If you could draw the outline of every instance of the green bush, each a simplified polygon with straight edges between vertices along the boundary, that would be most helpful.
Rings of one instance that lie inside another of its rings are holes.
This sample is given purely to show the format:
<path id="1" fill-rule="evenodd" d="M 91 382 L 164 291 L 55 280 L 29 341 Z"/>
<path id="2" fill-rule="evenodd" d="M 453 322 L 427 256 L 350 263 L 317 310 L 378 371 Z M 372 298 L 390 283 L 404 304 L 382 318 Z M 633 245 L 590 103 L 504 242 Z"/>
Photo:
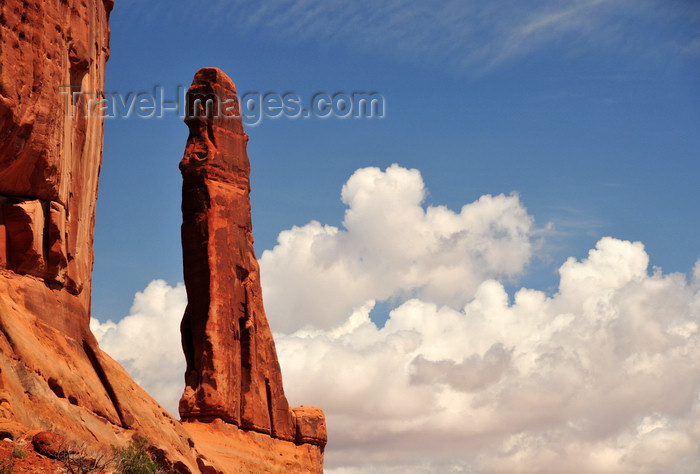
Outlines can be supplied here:
<path id="1" fill-rule="evenodd" d="M 153 461 L 146 450 L 147 439 L 140 438 L 136 441 L 131 441 L 128 446 L 121 448 L 113 447 L 114 465 L 116 471 L 123 474 L 153 474 L 157 473 L 159 468 L 158 464 Z"/>
<path id="2" fill-rule="evenodd" d="M 15 458 L 22 459 L 26 457 L 26 453 L 21 449 L 16 447 L 14 448 L 13 449 L 11 455 L 12 458 Z"/>

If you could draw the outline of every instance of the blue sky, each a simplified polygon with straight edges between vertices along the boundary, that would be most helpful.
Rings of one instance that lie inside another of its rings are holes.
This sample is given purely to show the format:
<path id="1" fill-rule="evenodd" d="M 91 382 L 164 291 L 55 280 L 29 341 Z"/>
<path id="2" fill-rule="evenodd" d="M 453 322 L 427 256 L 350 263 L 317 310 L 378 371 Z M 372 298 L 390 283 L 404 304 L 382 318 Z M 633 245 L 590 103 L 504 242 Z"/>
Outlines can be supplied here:
<path id="1" fill-rule="evenodd" d="M 689 2 L 626 2 L 614 7 L 605 2 L 544 2 L 540 8 L 517 7 L 521 2 L 496 2 L 489 7 L 444 1 L 431 10 L 414 1 L 395 8 L 373 6 L 374 2 L 327 2 L 306 32 L 302 21 L 287 12 L 293 2 L 268 12 L 244 2 L 210 2 L 207 7 L 189 2 L 119 2 L 112 16 L 112 56 L 109 62 L 106 90 L 127 94 L 162 86 L 170 98 L 178 85 L 188 86 L 195 71 L 202 66 L 218 66 L 232 77 L 240 91 L 296 92 L 307 98 L 320 91 L 379 91 L 387 103 L 385 119 L 269 119 L 249 129 L 256 249 L 271 249 L 280 230 L 315 219 L 338 226 L 344 209 L 339 199 L 339 188 L 356 168 L 394 164 L 420 169 L 431 191 L 427 201 L 456 207 L 483 194 L 518 192 L 540 226 L 552 221 L 557 231 L 544 247 L 545 263 L 537 266 L 536 282 L 552 286 L 558 266 L 567 255 L 582 256 L 601 235 L 644 241 L 655 264 L 669 271 L 689 271 L 699 254 L 697 210 L 700 145 L 700 96 L 696 8 Z M 117 119 L 107 120 L 96 238 L 94 310 L 97 317 L 117 318 L 128 310 L 130 295 L 154 278 L 181 280 L 179 240 L 179 162 L 186 138 L 186 126 L 172 113 L 161 120 Z M 508 27 L 539 23 L 543 30 L 522 41 Z"/>
<path id="2" fill-rule="evenodd" d="M 317 92 L 380 92 L 386 100 L 386 116 L 381 119 L 264 119 L 258 126 L 248 127 L 254 233 L 258 255 L 275 247 L 280 232 L 315 221 L 343 230 L 346 206 L 340 199 L 341 188 L 357 170 L 369 167 L 419 169 L 426 192 L 424 206 L 445 206 L 456 213 L 482 196 L 517 193 L 520 205 L 535 222 L 527 231 L 528 249 L 518 271 L 471 272 L 475 280 L 496 278 L 512 300 L 519 287 L 541 290 L 549 297 L 560 291 L 558 270 L 570 256 L 582 262 L 603 236 L 642 242 L 650 263 L 646 275 L 659 266 L 665 275 L 679 271 L 690 282 L 700 252 L 698 206 L 700 199 L 700 7 L 693 1 L 490 1 L 393 2 L 355 1 L 209 2 L 120 0 L 112 14 L 111 58 L 108 63 L 106 91 L 121 93 L 149 91 L 159 84 L 173 98 L 178 85 L 188 86 L 198 67 L 221 67 L 235 82 L 239 92 L 295 92 L 307 100 Z M 160 278 L 173 288 L 181 280 L 179 163 L 188 132 L 180 117 L 170 114 L 161 119 L 112 119 L 105 122 L 106 137 L 98 203 L 93 291 L 93 316 L 103 322 L 128 316 L 135 295 Z M 375 302 L 373 318 L 380 328 L 390 312 L 415 295 L 437 304 L 449 304 L 428 291 L 402 288 L 371 296 Z M 283 306 L 282 294 L 270 282 L 268 312 L 273 330 L 297 331 L 269 309 Z M 281 248 L 262 265 L 279 284 L 287 274 Z M 344 456 L 331 457 L 338 470 L 344 467 Z M 461 306 L 479 292 L 466 291 Z M 697 308 L 682 314 L 697 319 Z M 396 183 L 413 179 L 399 173 Z M 371 232 L 373 220 L 362 220 Z"/>

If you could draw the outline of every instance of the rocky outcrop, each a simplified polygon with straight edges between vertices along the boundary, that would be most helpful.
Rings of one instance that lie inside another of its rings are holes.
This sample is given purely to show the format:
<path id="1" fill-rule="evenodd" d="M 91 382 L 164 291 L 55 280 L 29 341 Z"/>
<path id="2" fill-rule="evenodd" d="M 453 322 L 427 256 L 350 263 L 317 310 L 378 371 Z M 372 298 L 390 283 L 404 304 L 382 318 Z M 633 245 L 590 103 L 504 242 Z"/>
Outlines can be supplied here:
<path id="1" fill-rule="evenodd" d="M 219 419 L 243 429 L 259 432 L 282 440 L 325 446 L 325 420 L 320 409 L 291 411 L 283 391 L 281 373 L 271 332 L 264 312 L 258 265 L 254 252 L 249 198 L 250 188 L 250 167 L 246 149 L 248 137 L 243 130 L 234 84 L 223 72 L 215 68 L 204 68 L 197 72 L 187 95 L 187 123 L 190 133 L 180 168 L 183 176 L 182 231 L 184 269 L 188 303 L 181 327 L 183 345 L 187 362 L 186 387 L 180 402 L 180 413 L 183 419 L 205 421 Z"/>
<path id="2" fill-rule="evenodd" d="M 298 444 L 282 440 L 253 431 L 243 430 L 232 424 L 217 420 L 208 423 L 190 422 L 183 423 L 194 441 L 199 454 L 197 461 L 200 472 L 207 473 L 247 474 L 274 473 L 283 474 L 310 473 L 321 474 L 323 470 L 323 450 L 318 446 L 306 443 Z"/>
<path id="3" fill-rule="evenodd" d="M 95 211 L 103 138 L 103 120 L 90 103 L 100 97 L 109 50 L 108 17 L 115 2 L 106 0 L 0 0 L 0 433 L 13 439 L 33 432 L 46 431 L 92 449 L 109 451 L 110 445 L 126 445 L 136 436 L 149 439 L 148 450 L 166 467 L 176 472 L 287 472 L 321 472 L 325 434 L 322 414 L 300 415 L 287 407 L 272 338 L 262 309 L 257 264 L 251 247 L 247 160 L 243 130 L 202 117 L 189 121 L 193 130 L 187 155 L 206 160 L 192 168 L 190 184 L 192 215 L 207 219 L 193 223 L 186 246 L 189 290 L 193 299 L 188 311 L 187 328 L 188 391 L 183 398 L 184 415 L 188 420 L 219 421 L 208 423 L 181 423 L 170 415 L 131 379 L 124 369 L 100 349 L 89 328 Z M 197 211 L 198 204 L 211 202 L 218 215 Z M 221 87 L 205 73 L 201 84 Z M 197 243 L 197 236 L 208 236 L 204 246 Z M 197 201 L 198 192 L 214 201 Z"/>
<path id="4" fill-rule="evenodd" d="M 114 2 L 101 0 L 49 2 L 38 0 L 8 1 L 2 1 L 0 48 L 2 56 L 0 76 L 0 225 L 6 238 L 0 237 L 0 264 L 17 273 L 36 276 L 79 296 L 85 318 L 90 302 L 90 287 L 93 257 L 92 247 L 97 183 L 103 139 L 103 121 L 89 110 L 89 105 L 103 89 L 105 64 L 109 56 L 108 17 Z"/>
<path id="5" fill-rule="evenodd" d="M 69 440 L 64 436 L 55 433 L 43 431 L 35 434 L 32 438 L 32 444 L 35 452 L 51 458 L 58 459 L 67 452 L 71 448 Z"/>
<path id="6" fill-rule="evenodd" d="M 297 443 L 305 443 L 323 447 L 326 445 L 327 439 L 325 416 L 322 410 L 316 407 L 298 407 L 293 409 L 293 413 L 295 429 L 295 437 Z"/>
<path id="7" fill-rule="evenodd" d="M 127 443 L 135 433 L 146 438 L 166 452 L 174 468 L 196 472 L 196 456 L 188 433 L 129 377 L 122 367 L 100 350 L 89 328 L 94 221 L 103 139 L 103 119 L 88 106 L 103 90 L 105 65 L 109 55 L 109 35 L 108 18 L 114 2 L 98 0 L 6 0 L 0 1 L 0 248 L 0 424 L 17 423 L 26 430 L 47 430 L 99 449 Z"/>

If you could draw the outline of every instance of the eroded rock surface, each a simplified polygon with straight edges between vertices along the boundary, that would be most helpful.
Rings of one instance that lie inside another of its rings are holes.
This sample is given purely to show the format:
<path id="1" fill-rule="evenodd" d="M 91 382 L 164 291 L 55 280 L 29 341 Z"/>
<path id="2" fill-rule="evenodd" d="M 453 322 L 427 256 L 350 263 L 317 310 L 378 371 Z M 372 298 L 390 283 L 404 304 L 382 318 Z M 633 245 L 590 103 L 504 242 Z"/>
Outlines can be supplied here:
<path id="1" fill-rule="evenodd" d="M 239 121 L 199 117 L 189 120 L 191 134 L 182 170 L 185 176 L 183 240 L 190 304 L 183 328 L 188 367 L 187 387 L 181 408 L 188 424 L 176 420 L 132 380 L 124 369 L 100 349 L 89 328 L 95 211 L 103 138 L 103 119 L 88 105 L 103 89 L 105 64 L 109 54 L 109 14 L 115 2 L 107 0 L 0 0 L 0 431 L 12 439 L 43 430 L 98 450 L 108 450 L 111 445 L 125 445 L 137 436 L 149 439 L 148 449 L 167 469 L 183 472 L 322 472 L 325 421 L 320 410 L 307 413 L 288 409 L 273 342 L 262 306 L 257 263 L 253 254 L 248 195 L 248 162 L 245 152 L 246 138 Z M 198 74 L 193 89 L 236 96 L 234 86 L 220 71 L 207 69 Z"/>
<path id="2" fill-rule="evenodd" d="M 320 409 L 313 413 L 314 423 L 305 421 L 308 411 L 291 412 L 283 391 L 281 373 L 271 332 L 264 312 L 258 265 L 254 252 L 249 198 L 250 188 L 249 179 L 250 167 L 246 149 L 248 137 L 243 131 L 234 84 L 223 72 L 215 68 L 204 68 L 197 72 L 187 95 L 187 122 L 190 132 L 185 153 L 180 165 L 183 177 L 182 228 L 184 270 L 188 302 L 181 329 L 187 365 L 185 390 L 180 403 L 180 414 L 184 420 L 209 420 L 217 418 L 246 430 L 251 430 L 289 441 L 325 446 L 325 421 Z M 297 426 L 303 426 L 300 437 Z"/>
<path id="3" fill-rule="evenodd" d="M 148 438 L 155 448 L 161 448 L 180 470 L 196 472 L 196 455 L 189 435 L 180 424 L 141 389 L 117 363 L 100 350 L 89 328 L 94 225 L 98 180 L 103 144 L 103 118 L 88 109 L 89 101 L 103 90 L 105 65 L 110 52 L 108 18 L 114 2 L 98 0 L 2 0 L 0 8 L 0 420 L 23 427 L 24 431 L 51 431 L 76 442 L 102 449 L 127 443 L 135 433 Z"/>
<path id="4" fill-rule="evenodd" d="M 109 55 L 109 38 L 108 17 L 114 2 L 100 0 L 47 2 L 43 0 L 6 0 L 1 3 L 0 46 L 2 61 L 0 78 L 0 224 L 7 227 L 8 239 L 0 239 L 0 264 L 18 273 L 32 275 L 52 281 L 79 296 L 86 316 L 89 307 L 93 253 L 92 248 L 97 184 L 103 140 L 103 121 L 89 110 L 89 104 L 103 89 L 105 64 Z M 22 210 L 31 211 L 31 215 L 20 215 Z M 21 225 L 20 235 L 14 230 Z"/>

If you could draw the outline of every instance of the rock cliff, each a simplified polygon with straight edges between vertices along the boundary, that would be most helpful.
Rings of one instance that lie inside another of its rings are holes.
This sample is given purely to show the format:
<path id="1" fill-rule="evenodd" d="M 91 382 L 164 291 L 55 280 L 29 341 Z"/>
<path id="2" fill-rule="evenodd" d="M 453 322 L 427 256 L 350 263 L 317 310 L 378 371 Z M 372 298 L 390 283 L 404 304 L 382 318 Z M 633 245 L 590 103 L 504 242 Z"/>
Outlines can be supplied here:
<path id="1" fill-rule="evenodd" d="M 113 1 L 49 2 L 38 0 L 8 1 L 0 2 L 2 8 L 0 46 L 2 61 L 0 80 L 0 198 L 4 236 L 0 238 L 0 262 L 16 273 L 38 277 L 77 296 L 85 318 L 90 304 L 90 287 L 93 257 L 92 249 L 97 183 L 103 139 L 103 121 L 86 113 L 90 99 L 103 89 L 105 65 L 109 55 L 108 17 L 113 5 Z"/>
<path id="2" fill-rule="evenodd" d="M 109 55 L 109 16 L 115 2 L 107 0 L 0 0 L 0 431 L 15 437 L 38 430 L 54 432 L 99 450 L 126 443 L 135 436 L 146 437 L 162 463 L 178 472 L 322 472 L 325 423 L 318 409 L 289 410 L 284 394 L 272 337 L 262 309 L 257 264 L 251 246 L 246 138 L 238 121 L 219 122 L 205 115 L 187 120 L 191 131 L 182 171 L 185 177 L 183 239 L 190 306 L 183 322 L 183 340 L 188 364 L 187 387 L 180 407 L 187 424 L 177 421 L 144 392 L 114 360 L 100 350 L 89 328 L 95 208 L 103 139 L 103 119 L 90 108 L 90 100 L 99 98 L 104 82 L 105 64 Z M 209 69 L 197 75 L 196 85 L 236 94 L 232 83 L 218 71 Z M 189 166 L 186 157 L 207 159 Z M 203 208 L 213 202 L 214 214 Z"/>
<path id="3" fill-rule="evenodd" d="M 103 142 L 103 119 L 89 109 L 90 100 L 96 100 L 103 89 L 106 62 L 109 55 L 109 16 L 114 2 L 98 0 L 4 0 L 0 2 L 0 248 L 0 424 L 18 424 L 28 430 L 50 430 L 96 448 L 126 443 L 134 433 L 148 438 L 166 451 L 172 465 L 181 470 L 196 470 L 196 458 L 188 432 L 136 384 L 116 362 L 100 350 L 89 328 L 94 225 L 98 182 Z"/>

